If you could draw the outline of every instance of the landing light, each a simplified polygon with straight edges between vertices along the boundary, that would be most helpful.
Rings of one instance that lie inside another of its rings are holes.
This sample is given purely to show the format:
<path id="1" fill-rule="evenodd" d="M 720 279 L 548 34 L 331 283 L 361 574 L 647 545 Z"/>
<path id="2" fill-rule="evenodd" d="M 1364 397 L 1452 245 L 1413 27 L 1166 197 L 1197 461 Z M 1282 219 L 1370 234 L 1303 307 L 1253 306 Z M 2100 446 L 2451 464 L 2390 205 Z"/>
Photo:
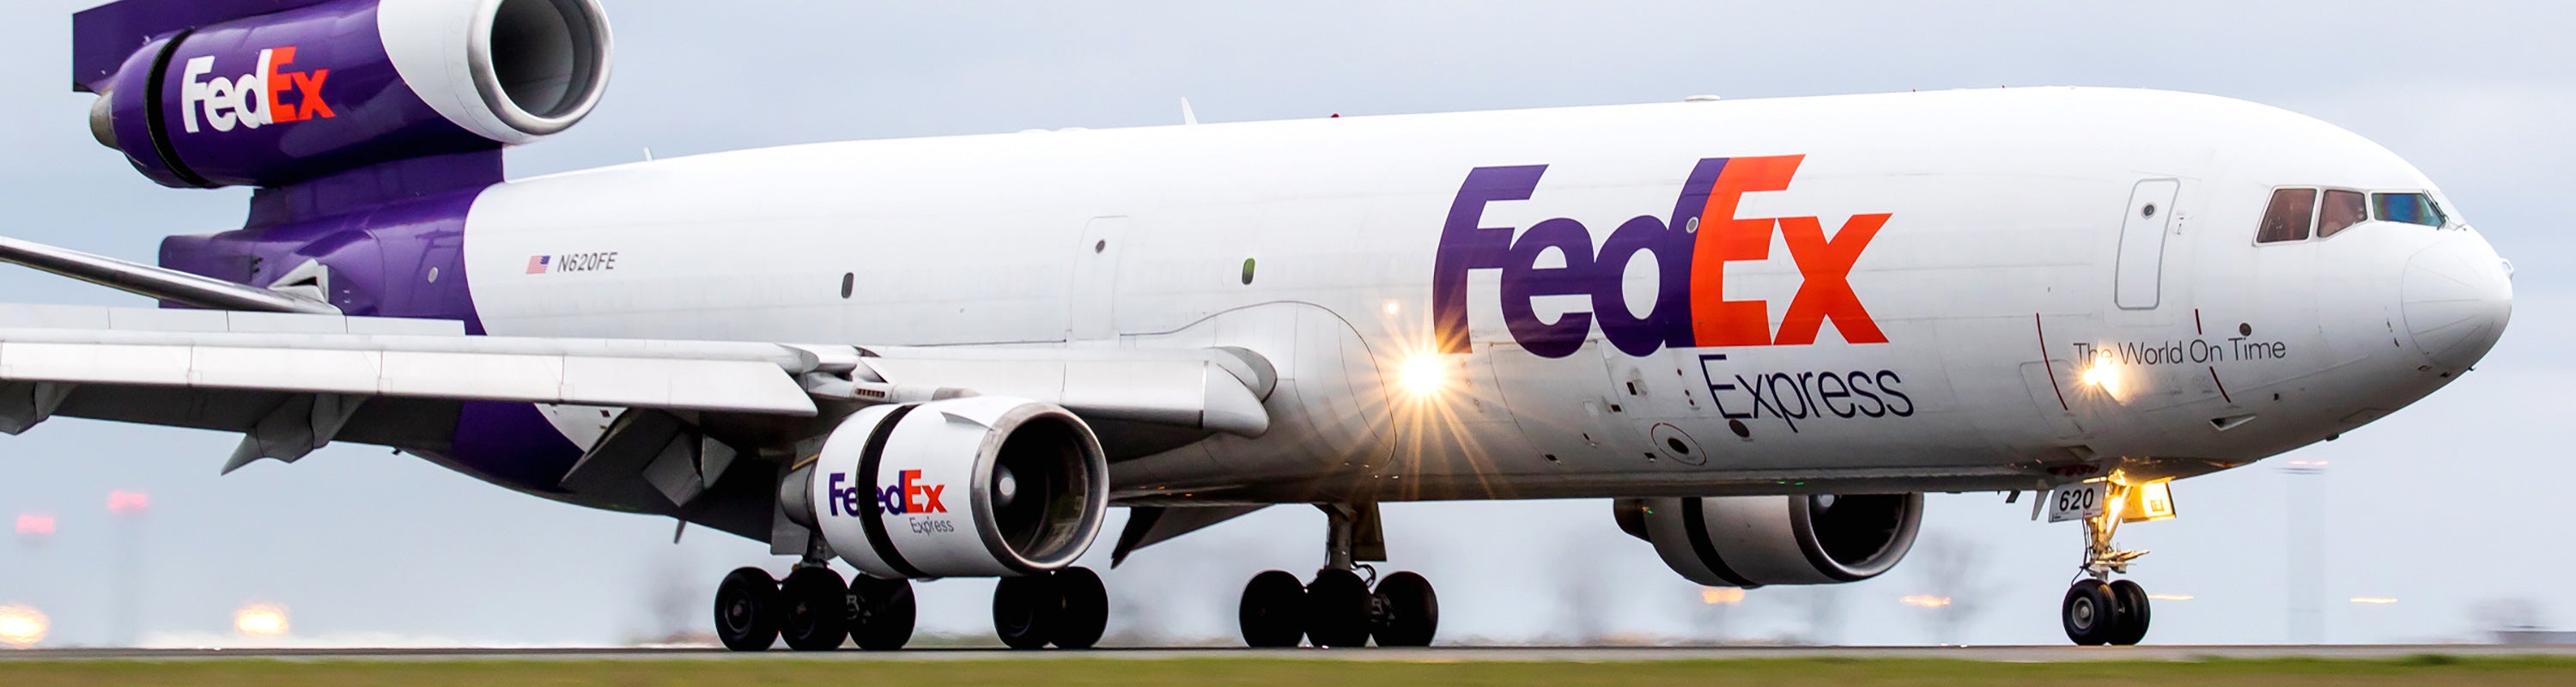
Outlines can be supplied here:
<path id="1" fill-rule="evenodd" d="M 2097 388 L 2116 398 L 2120 396 L 2122 389 L 2121 379 L 2117 370 L 2108 365 L 2098 365 L 2085 369 L 2080 378 L 2080 383 L 2085 386 Z"/>
<path id="2" fill-rule="evenodd" d="M 2396 603 L 2398 600 L 2394 598 L 2378 597 L 2355 597 L 2348 600 L 2352 603 L 2374 605 L 2383 605 Z"/>
<path id="3" fill-rule="evenodd" d="M 1435 354 L 1417 354 L 1403 363 L 1400 373 L 1401 386 L 1411 395 L 1422 398 L 1436 397 L 1448 386 L 1451 362 L 1443 356 Z"/>
<path id="4" fill-rule="evenodd" d="M 1731 605 L 1739 603 L 1745 598 L 1745 592 L 1742 588 L 1722 587 L 1707 587 L 1702 590 L 1701 597 L 1705 605 Z"/>
<path id="5" fill-rule="evenodd" d="M 1923 608 L 1941 608 L 1951 605 L 1952 601 L 1949 597 L 1926 595 L 1912 595 L 1903 597 L 1899 600 L 1907 605 Z"/>

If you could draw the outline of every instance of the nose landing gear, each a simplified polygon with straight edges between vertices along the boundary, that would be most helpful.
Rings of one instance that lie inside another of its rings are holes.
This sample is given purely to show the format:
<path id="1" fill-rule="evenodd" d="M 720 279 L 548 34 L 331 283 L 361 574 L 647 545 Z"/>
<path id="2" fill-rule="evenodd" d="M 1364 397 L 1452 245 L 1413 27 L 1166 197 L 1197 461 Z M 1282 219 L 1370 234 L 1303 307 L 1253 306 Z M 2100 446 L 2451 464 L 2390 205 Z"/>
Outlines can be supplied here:
<path id="1" fill-rule="evenodd" d="M 2069 639 L 2078 646 L 2135 645 L 2147 634 L 2151 617 L 2150 599 L 2140 584 L 2128 579 L 2111 580 L 2113 574 L 2126 574 L 2130 565 L 2149 552 L 2118 550 L 2111 541 L 2125 515 L 2137 516 L 2125 505 L 2138 500 L 2138 488 L 2111 481 L 2098 485 L 2108 492 L 2099 502 L 2107 505 L 2083 517 L 2086 539 L 2086 561 L 2080 576 L 2067 591 L 2061 605 L 2061 623 Z M 2170 517 L 2170 498 L 2162 500 L 2163 517 Z"/>

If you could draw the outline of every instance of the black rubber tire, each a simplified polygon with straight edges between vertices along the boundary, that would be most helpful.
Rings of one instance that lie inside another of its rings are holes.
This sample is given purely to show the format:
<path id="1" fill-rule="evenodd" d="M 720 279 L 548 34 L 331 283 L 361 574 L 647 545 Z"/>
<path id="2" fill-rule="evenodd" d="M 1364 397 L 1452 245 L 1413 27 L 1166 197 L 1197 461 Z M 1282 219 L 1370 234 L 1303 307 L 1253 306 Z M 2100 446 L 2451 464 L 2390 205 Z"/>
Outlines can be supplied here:
<path id="1" fill-rule="evenodd" d="M 851 581 L 853 603 L 849 624 L 851 638 L 861 649 L 873 651 L 890 651 L 900 649 L 907 644 L 915 629 L 917 609 L 911 582 L 903 579 L 883 580 L 861 575 Z"/>
<path id="2" fill-rule="evenodd" d="M 1060 649 L 1088 649 L 1093 647 L 1103 635 L 1109 610 L 1109 600 L 1105 585 L 1097 573 L 1085 567 L 1069 567 L 1053 573 L 1054 585 L 1061 603 L 1057 620 L 1052 630 L 1051 644 Z"/>
<path id="3" fill-rule="evenodd" d="M 1029 576 L 1000 578 L 994 593 L 993 612 L 997 636 L 1012 649 L 1031 650 L 1045 648 L 1053 638 L 1053 630 L 1061 614 L 1062 602 L 1051 575 L 1042 574 Z"/>
<path id="4" fill-rule="evenodd" d="M 780 585 L 780 605 L 783 610 L 780 634 L 790 648 L 799 651 L 829 651 L 838 649 L 847 639 L 850 610 L 847 587 L 838 573 L 823 567 L 797 567 Z"/>
<path id="5" fill-rule="evenodd" d="M 715 629 L 719 639 L 727 648 L 736 651 L 767 651 L 777 639 L 779 623 L 779 594 L 776 581 L 761 568 L 745 567 L 730 572 L 719 585 L 714 604 Z"/>
<path id="6" fill-rule="evenodd" d="M 1370 633 L 1373 599 L 1367 585 L 1354 571 L 1328 569 L 1318 572 L 1314 580 L 1306 586 L 1305 633 L 1310 642 L 1317 647 L 1366 647 Z"/>
<path id="7" fill-rule="evenodd" d="M 2108 639 L 2108 644 L 2125 646 L 2138 644 L 2147 633 L 2151 619 L 2151 601 L 2141 585 L 2131 580 L 2123 579 L 2114 581 L 2109 584 L 2120 618 L 2116 633 Z"/>
<path id="8" fill-rule="evenodd" d="M 1298 645 L 1304 634 L 1305 587 L 1293 574 L 1278 570 L 1268 570 L 1253 576 L 1244 590 L 1239 608 L 1239 623 L 1246 645 L 1255 648 L 1292 648 Z"/>
<path id="9" fill-rule="evenodd" d="M 2117 609 L 2117 603 L 2109 585 L 2096 580 L 2087 579 L 2076 582 L 2067 592 L 2061 606 L 2061 621 L 2068 638 L 2078 646 L 2096 646 L 2106 644 L 2116 634 L 2121 619 Z"/>
<path id="10" fill-rule="evenodd" d="M 1380 581 L 1375 591 L 1377 611 L 1372 619 L 1372 634 L 1380 647 L 1428 647 L 1436 633 L 1439 611 L 1436 593 L 1426 578 L 1414 572 L 1402 571 L 1390 575 Z"/>

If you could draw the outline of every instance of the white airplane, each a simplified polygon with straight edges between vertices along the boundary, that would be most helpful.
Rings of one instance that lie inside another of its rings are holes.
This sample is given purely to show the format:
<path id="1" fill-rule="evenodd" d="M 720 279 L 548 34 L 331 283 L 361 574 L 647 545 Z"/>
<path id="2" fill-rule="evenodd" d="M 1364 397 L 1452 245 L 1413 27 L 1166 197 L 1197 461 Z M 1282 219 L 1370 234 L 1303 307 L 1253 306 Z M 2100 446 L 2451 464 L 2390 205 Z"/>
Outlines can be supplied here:
<path id="1" fill-rule="evenodd" d="M 77 17 L 75 82 L 99 96 L 92 129 L 151 179 L 176 187 L 258 187 L 244 229 L 165 240 L 157 267 L 9 240 L 5 260 L 160 299 L 161 310 L 8 306 L 0 319 L 0 428 L 16 433 L 56 415 L 242 432 L 226 471 L 266 457 L 291 462 L 332 441 L 391 446 L 497 485 L 565 503 L 672 518 L 762 541 L 796 562 L 783 582 L 747 566 L 719 585 L 714 622 L 729 648 L 898 649 L 913 632 L 912 579 L 996 576 L 995 629 L 1011 647 L 1091 647 L 1109 611 L 1100 577 L 1078 566 L 1113 506 L 1130 509 L 1114 558 L 1274 504 L 1312 504 L 1330 516 L 1319 572 L 1254 574 L 1241 597 L 1242 637 L 1252 647 L 1422 645 L 1435 639 L 1439 604 L 1423 576 L 1368 566 L 1387 560 L 1377 505 L 1391 501 L 1590 498 L 1688 580 L 1727 587 L 1852 582 L 1890 570 L 1914 542 L 1925 492 L 2043 492 L 2051 518 L 2083 522 L 2086 558 L 2060 620 L 2076 644 L 2140 642 L 2151 610 L 2112 534 L 2120 524 L 2173 516 L 2170 481 L 2245 465 L 2356 429 L 2437 390 L 2480 360 L 2509 320 L 2511 269 L 2422 173 L 2382 147 L 2317 119 L 2221 97 L 2120 89 L 2033 88 L 1327 119 L 820 144 L 697 156 L 505 182 L 500 150 L 566 129 L 592 110 L 609 79 L 610 32 L 596 0 L 121 0 Z"/>

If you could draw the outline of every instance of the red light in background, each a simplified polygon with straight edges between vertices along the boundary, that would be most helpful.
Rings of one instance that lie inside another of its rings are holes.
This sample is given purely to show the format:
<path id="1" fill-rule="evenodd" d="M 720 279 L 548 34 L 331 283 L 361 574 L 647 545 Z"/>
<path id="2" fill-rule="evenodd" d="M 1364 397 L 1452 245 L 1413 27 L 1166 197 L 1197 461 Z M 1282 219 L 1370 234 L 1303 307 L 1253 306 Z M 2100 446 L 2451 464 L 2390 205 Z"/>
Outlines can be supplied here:
<path id="1" fill-rule="evenodd" d="M 135 515 L 145 512 L 150 506 L 150 500 L 147 494 L 137 492 L 113 491 L 109 494 L 108 503 L 108 509 L 113 513 L 119 515 Z"/>
<path id="2" fill-rule="evenodd" d="M 15 525 L 16 532 L 21 535 L 34 536 L 49 536 L 56 533 L 56 521 L 53 516 L 45 514 L 22 514 L 17 517 Z"/>

